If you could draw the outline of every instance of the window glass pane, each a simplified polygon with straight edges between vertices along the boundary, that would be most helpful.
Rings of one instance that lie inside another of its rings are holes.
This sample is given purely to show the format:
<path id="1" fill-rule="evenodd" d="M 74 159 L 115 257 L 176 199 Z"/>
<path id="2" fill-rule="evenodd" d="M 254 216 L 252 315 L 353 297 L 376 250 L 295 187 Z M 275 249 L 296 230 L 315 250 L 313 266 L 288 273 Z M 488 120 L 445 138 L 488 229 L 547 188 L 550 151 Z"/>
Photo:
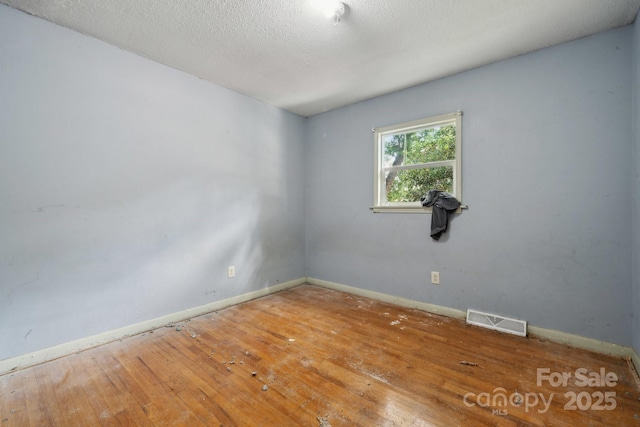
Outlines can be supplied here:
<path id="1" fill-rule="evenodd" d="M 448 126 L 434 127 L 413 132 L 389 135 L 383 136 L 384 158 L 384 167 L 402 165 L 418 164 L 446 160 L 454 160 L 456 151 L 456 130 L 455 125 L 446 125 Z"/>
<path id="2" fill-rule="evenodd" d="M 383 167 L 404 165 L 404 159 L 406 151 L 406 139 L 404 134 L 394 134 L 392 135 L 387 135 L 382 138 L 382 142 L 384 150 Z"/>
<path id="3" fill-rule="evenodd" d="M 385 180 L 386 188 L 387 202 L 416 202 L 430 190 L 435 189 L 445 191 L 453 194 L 453 167 L 443 167 L 419 169 L 407 170 L 388 173 Z"/>

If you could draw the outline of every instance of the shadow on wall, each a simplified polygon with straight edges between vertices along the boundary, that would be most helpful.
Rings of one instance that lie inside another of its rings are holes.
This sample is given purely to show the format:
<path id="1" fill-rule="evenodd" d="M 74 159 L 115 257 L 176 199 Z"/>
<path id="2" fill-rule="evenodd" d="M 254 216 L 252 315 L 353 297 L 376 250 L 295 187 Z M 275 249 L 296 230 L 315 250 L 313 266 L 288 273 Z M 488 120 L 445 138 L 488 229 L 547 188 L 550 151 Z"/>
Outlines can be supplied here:
<path id="1" fill-rule="evenodd" d="M 241 293 L 259 273 L 264 257 L 257 226 L 260 215 L 258 196 L 247 189 L 240 201 L 235 191 L 222 191 L 208 179 L 180 181 L 137 200 L 115 201 L 105 206 L 68 202 L 10 213 L 8 224 L 12 225 L 0 250 L 7 262 L 0 272 L 3 297 L 0 301 L 0 320 L 3 326 L 10 325 L 0 344 L 0 360 L 201 305 Z M 242 268 L 235 280 L 226 279 L 226 266 L 241 260 Z"/>

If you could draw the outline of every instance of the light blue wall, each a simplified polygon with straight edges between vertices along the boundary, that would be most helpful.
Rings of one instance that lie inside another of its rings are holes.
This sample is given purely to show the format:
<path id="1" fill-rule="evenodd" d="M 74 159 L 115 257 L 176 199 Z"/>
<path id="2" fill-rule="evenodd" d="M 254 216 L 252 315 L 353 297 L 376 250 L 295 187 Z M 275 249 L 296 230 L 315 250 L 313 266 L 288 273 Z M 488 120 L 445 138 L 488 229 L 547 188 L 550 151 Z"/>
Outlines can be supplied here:
<path id="1" fill-rule="evenodd" d="M 303 118 L 219 87 L 109 45 L 0 5 L 0 238 L 0 360 L 208 303 L 304 276 Z M 230 281 L 226 276 L 227 265 L 236 265 L 237 277 Z"/>
<path id="2" fill-rule="evenodd" d="M 630 346 L 632 340 L 631 265 L 631 161 L 631 26 L 547 49 L 315 116 L 308 120 L 305 130 L 307 176 L 307 276 L 463 310 L 472 308 L 524 318 L 534 325 Z M 369 209 L 373 200 L 373 128 L 450 112 L 463 109 L 463 201 L 471 208 L 453 219 L 447 237 L 436 243 L 429 238 L 430 215 L 372 214 Z M 431 271 L 440 271 L 441 286 L 429 284 Z"/>
<path id="3" fill-rule="evenodd" d="M 640 353 L 640 24 L 637 18 L 633 26 L 633 56 L 632 54 L 633 65 L 632 69 L 633 73 L 633 106 L 632 110 L 633 154 L 632 186 L 633 200 L 632 218 L 633 240 L 632 256 L 633 276 L 633 307 L 634 311 L 633 334 L 633 346 L 638 353 Z"/>
<path id="4" fill-rule="evenodd" d="M 639 175 L 640 28 L 638 24 L 502 62 L 303 120 L 299 117 L 81 35 L 0 5 L 0 201 L 0 360 L 290 280 L 308 276 L 464 310 L 469 307 L 521 317 L 536 325 L 640 348 Z M 437 243 L 428 238 L 429 215 L 372 214 L 373 142 L 371 128 L 458 110 L 463 110 L 464 201 L 471 208 L 453 219 L 448 235 Z M 428 283 L 431 270 L 441 272 L 441 286 Z M 226 266 L 237 266 L 237 279 L 226 279 Z"/>

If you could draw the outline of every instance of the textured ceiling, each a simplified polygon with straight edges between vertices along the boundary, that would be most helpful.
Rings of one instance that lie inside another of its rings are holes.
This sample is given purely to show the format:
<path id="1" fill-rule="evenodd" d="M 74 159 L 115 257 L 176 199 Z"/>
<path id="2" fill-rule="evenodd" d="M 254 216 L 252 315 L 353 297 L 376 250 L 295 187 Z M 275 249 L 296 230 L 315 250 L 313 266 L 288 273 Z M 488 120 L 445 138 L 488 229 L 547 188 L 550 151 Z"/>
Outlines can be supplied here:
<path id="1" fill-rule="evenodd" d="M 1 0 L 0 2 L 223 86 L 305 116 L 315 114 L 493 62 L 582 37 L 633 22 L 640 6 L 640 0 L 344 0 L 348 10 L 337 27 L 318 10 L 317 0 Z"/>

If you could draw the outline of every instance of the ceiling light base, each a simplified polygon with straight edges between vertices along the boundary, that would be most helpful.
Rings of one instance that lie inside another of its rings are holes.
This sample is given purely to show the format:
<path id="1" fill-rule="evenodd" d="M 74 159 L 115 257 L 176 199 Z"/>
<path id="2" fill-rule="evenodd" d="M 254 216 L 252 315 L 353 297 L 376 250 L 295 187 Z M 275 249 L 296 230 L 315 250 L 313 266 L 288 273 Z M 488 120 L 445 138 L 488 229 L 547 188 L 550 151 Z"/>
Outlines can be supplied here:
<path id="1" fill-rule="evenodd" d="M 341 2 L 337 2 L 336 6 L 335 7 L 333 19 L 334 19 L 334 26 L 336 26 L 340 23 L 341 19 L 345 12 L 345 4 Z"/>
<path id="2" fill-rule="evenodd" d="M 346 5 L 339 1 L 326 1 L 323 6 L 324 13 L 326 17 L 334 20 L 334 25 L 338 25 L 340 22 L 342 17 L 346 11 Z"/>

